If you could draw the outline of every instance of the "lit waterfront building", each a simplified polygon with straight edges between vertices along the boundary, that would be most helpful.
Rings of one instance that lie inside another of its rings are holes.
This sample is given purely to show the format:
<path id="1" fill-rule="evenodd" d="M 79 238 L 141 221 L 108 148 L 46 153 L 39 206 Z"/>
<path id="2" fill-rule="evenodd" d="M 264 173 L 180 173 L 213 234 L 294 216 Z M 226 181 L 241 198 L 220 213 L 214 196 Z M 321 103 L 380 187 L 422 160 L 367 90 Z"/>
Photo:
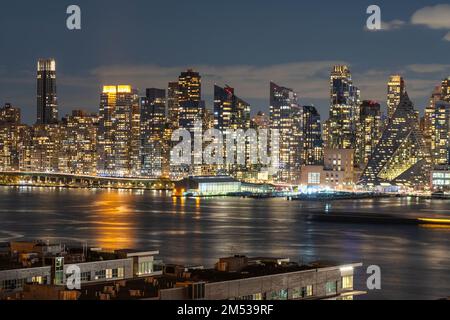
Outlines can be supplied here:
<path id="1" fill-rule="evenodd" d="M 402 96 L 400 102 L 382 135 L 363 173 L 359 183 L 364 186 L 391 185 L 414 187 L 425 187 L 429 185 L 429 172 L 431 168 L 431 159 L 430 154 L 420 130 L 416 111 L 406 92 Z"/>
<path id="2" fill-rule="evenodd" d="M 317 110 L 314 106 L 303 106 L 302 118 L 302 130 L 303 130 L 301 150 L 302 150 L 302 164 L 307 165 L 319 165 L 323 163 L 323 145 L 321 125 L 321 120 L 320 115 Z"/>
<path id="3" fill-rule="evenodd" d="M 98 114 L 90 114 L 81 110 L 74 110 L 70 116 L 63 118 L 63 122 L 66 132 L 62 141 L 62 152 L 60 156 L 60 163 L 64 160 L 63 167 L 58 168 L 60 172 L 64 172 L 72 174 L 85 175 L 96 175 L 97 173 L 96 167 L 97 163 L 97 138 L 98 118 Z"/>
<path id="4" fill-rule="evenodd" d="M 399 75 L 392 75 L 389 80 L 388 84 L 387 95 L 388 117 L 388 119 L 391 119 L 394 114 L 397 107 L 400 102 L 401 95 L 402 96 L 405 92 L 405 83 L 403 78 Z"/>
<path id="5" fill-rule="evenodd" d="M 380 104 L 374 101 L 363 101 L 360 108 L 359 121 L 357 128 L 358 137 L 357 156 L 359 157 L 358 161 L 362 169 L 366 166 L 376 146 L 381 135 L 382 122 L 381 117 L 381 108 Z"/>
<path id="6" fill-rule="evenodd" d="M 140 109 L 137 91 L 128 85 L 116 85 L 111 86 L 104 86 L 101 96 L 99 119 L 98 148 L 98 153 L 99 159 L 97 167 L 99 175 L 116 176 L 135 176 L 140 175 L 140 167 L 141 162 L 140 155 Z"/>
<path id="7" fill-rule="evenodd" d="M 358 122 L 360 99 L 360 92 L 358 88 L 353 85 L 351 74 L 347 66 L 343 65 L 337 65 L 332 69 L 330 80 L 330 99 L 331 105 L 329 119 L 326 126 L 327 135 L 325 147 L 333 149 L 352 149 L 356 151 L 357 144 L 356 133 L 356 127 Z"/>
<path id="8" fill-rule="evenodd" d="M 292 89 L 280 86 L 272 82 L 270 84 L 270 120 L 272 132 L 270 133 L 278 132 L 279 141 L 277 146 L 271 145 L 271 150 L 272 159 L 276 159 L 276 165 L 278 169 L 275 179 L 280 182 L 296 182 L 298 179 L 300 163 L 301 153 L 296 153 L 296 151 L 299 141 L 296 139 L 300 131 L 295 128 L 295 124 L 299 122 L 294 121 L 294 116 L 300 117 L 298 110 L 297 94 Z"/>
<path id="9" fill-rule="evenodd" d="M 302 166 L 301 171 L 300 185 L 315 188 L 329 188 L 337 190 L 352 190 L 355 184 L 354 155 L 354 149 L 336 149 L 324 148 L 324 161 L 323 165 L 308 165 Z"/>
<path id="10" fill-rule="evenodd" d="M 169 165 L 166 161 L 169 156 L 169 140 L 165 140 L 166 116 L 166 93 L 164 89 L 151 88 L 146 90 L 146 97 L 141 97 L 141 147 L 142 169 L 142 175 L 149 177 L 161 177 L 163 174 L 163 167 Z"/>
<path id="11" fill-rule="evenodd" d="M 40 59 L 37 64 L 37 124 L 55 124 L 58 120 L 58 107 L 56 87 L 56 63 L 54 59 Z"/>
<path id="12" fill-rule="evenodd" d="M 435 103 L 434 113 L 432 120 L 431 150 L 434 165 L 440 166 L 443 165 L 450 165 L 450 103 L 443 101 L 439 101 Z"/>
<path id="13" fill-rule="evenodd" d="M 36 125 L 31 128 L 31 142 L 29 146 L 30 150 L 30 157 L 29 162 L 26 166 L 25 171 L 40 172 L 51 172 L 56 173 L 64 170 L 64 159 L 61 157 L 62 153 L 62 142 L 65 138 L 65 130 L 63 126 L 59 124 Z"/>

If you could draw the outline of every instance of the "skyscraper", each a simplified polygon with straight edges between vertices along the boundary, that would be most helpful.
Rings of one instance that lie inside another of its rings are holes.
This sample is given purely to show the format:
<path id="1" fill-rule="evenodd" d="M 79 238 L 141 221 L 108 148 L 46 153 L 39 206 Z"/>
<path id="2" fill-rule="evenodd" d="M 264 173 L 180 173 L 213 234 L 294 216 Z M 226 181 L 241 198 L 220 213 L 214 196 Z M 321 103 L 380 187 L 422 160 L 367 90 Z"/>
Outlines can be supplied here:
<path id="1" fill-rule="evenodd" d="M 450 103 L 443 101 L 439 101 L 435 103 L 434 113 L 432 119 L 431 151 L 432 156 L 434 165 L 439 166 L 446 166 L 450 164 Z"/>
<path id="2" fill-rule="evenodd" d="M 298 148 L 300 129 L 295 127 L 302 122 L 293 120 L 302 117 L 298 106 L 297 95 L 292 89 L 280 86 L 271 81 L 270 86 L 270 118 L 272 133 L 278 132 L 279 141 L 277 146 L 271 146 L 272 159 L 277 159 L 277 163 L 278 171 L 275 178 L 277 181 L 288 182 L 295 182 L 299 177 L 300 160 L 301 154 L 297 152 Z"/>
<path id="3" fill-rule="evenodd" d="M 327 126 L 328 136 L 326 140 L 328 148 L 337 149 L 356 149 L 356 126 L 359 114 L 358 110 L 360 102 L 360 93 L 357 87 L 353 85 L 351 74 L 347 66 L 343 65 L 336 65 L 332 70 L 330 78 L 330 97 L 331 103 L 330 114 Z"/>
<path id="4" fill-rule="evenodd" d="M 177 90 L 176 98 L 171 105 L 175 108 L 171 109 L 176 113 L 176 106 L 178 106 L 178 116 L 177 114 L 178 122 L 177 127 L 190 131 L 193 138 L 195 133 L 195 125 L 196 121 L 203 121 L 205 114 L 205 104 L 201 97 L 202 90 L 201 87 L 201 77 L 199 73 L 189 68 L 187 71 L 181 73 L 178 80 L 178 86 L 172 85 L 173 91 Z M 187 176 L 188 175 L 202 175 L 202 166 L 199 164 L 195 164 L 195 159 L 202 159 L 202 154 L 195 154 L 193 152 L 191 165 L 179 165 L 171 166 L 170 174 L 173 179 L 179 179 Z M 192 149 L 193 150 L 195 149 L 193 144 Z M 192 144 L 194 141 L 192 138 Z"/>
<path id="5" fill-rule="evenodd" d="M 387 95 L 388 118 L 389 119 L 391 119 L 397 107 L 400 102 L 401 95 L 405 93 L 405 83 L 403 78 L 399 75 L 392 75 L 389 80 L 388 84 Z"/>
<path id="6" fill-rule="evenodd" d="M 165 141 L 164 132 L 166 125 L 166 93 L 164 89 L 151 88 L 146 90 L 146 97 L 141 97 L 141 144 L 142 172 L 144 176 L 154 177 L 158 177 L 162 176 L 164 161 L 168 155 L 168 141 Z"/>
<path id="7" fill-rule="evenodd" d="M 170 126 L 174 129 L 178 127 L 179 123 L 179 118 L 180 108 L 178 99 L 179 93 L 179 87 L 178 82 L 169 82 L 168 86 L 167 97 L 168 118 Z"/>
<path id="8" fill-rule="evenodd" d="M 323 145 L 321 125 L 321 120 L 320 115 L 317 110 L 314 106 L 303 106 L 303 114 L 302 112 L 303 120 L 302 127 L 303 133 L 302 138 L 302 165 L 319 165 L 323 163 Z"/>
<path id="9" fill-rule="evenodd" d="M 54 59 L 40 59 L 37 64 L 37 124 L 53 124 L 58 122 L 58 108 L 56 88 L 56 63 Z"/>
<path id="10" fill-rule="evenodd" d="M 441 97 L 442 101 L 450 102 L 450 76 L 442 81 L 441 90 Z"/>
<path id="11" fill-rule="evenodd" d="M 178 84 L 177 100 L 179 107 L 179 126 L 186 129 L 192 130 L 195 120 L 201 120 L 204 114 L 205 105 L 201 98 L 201 77 L 199 73 L 192 70 L 193 69 L 188 69 L 188 70 L 180 74 Z"/>
<path id="12" fill-rule="evenodd" d="M 17 171 L 24 168 L 21 166 L 24 153 L 29 141 L 29 127 L 25 125 L 21 124 L 21 112 L 20 108 L 14 107 L 8 103 L 4 107 L 0 107 L 0 171 Z"/>
<path id="13" fill-rule="evenodd" d="M 140 114 L 139 99 L 136 91 L 130 85 L 114 85 L 112 86 L 104 86 L 101 96 L 99 119 L 98 150 L 99 155 L 98 170 L 99 174 L 113 176 L 126 176 L 139 175 L 141 162 L 140 155 Z"/>
<path id="14" fill-rule="evenodd" d="M 400 102 L 373 152 L 363 173 L 359 183 L 366 186 L 374 186 L 384 184 L 388 184 L 400 186 L 419 187 L 423 187 L 429 185 L 429 174 L 431 167 L 431 159 L 429 151 L 425 144 L 418 122 L 416 111 L 406 92 L 401 97 Z"/>
<path id="15" fill-rule="evenodd" d="M 381 119 L 381 108 L 380 104 L 374 101 L 368 101 L 366 100 L 362 102 L 360 109 L 359 122 L 357 127 L 358 133 L 358 138 L 357 155 L 359 158 L 359 163 L 362 170 L 366 166 L 376 146 L 381 135 L 382 122 Z"/>
<path id="16" fill-rule="evenodd" d="M 96 167 L 97 163 L 97 138 L 98 116 L 97 114 L 91 114 L 81 110 L 74 110 L 70 116 L 63 118 L 63 122 L 66 132 L 62 141 L 62 153 L 60 156 L 60 165 L 62 159 L 64 162 L 58 171 L 74 174 L 87 175 L 96 175 L 97 173 Z"/>
<path id="17" fill-rule="evenodd" d="M 441 98 L 442 96 L 441 86 L 436 86 L 432 94 L 428 105 L 425 110 L 425 113 L 423 119 L 423 133 L 425 141 L 427 147 L 431 149 L 433 132 L 435 131 L 434 127 L 435 123 L 434 119 L 435 115 L 436 107 L 436 103 L 442 100 Z"/>
<path id="18" fill-rule="evenodd" d="M 236 130 L 242 129 L 244 132 L 250 128 L 250 105 L 246 102 L 235 95 L 234 89 L 228 86 L 222 87 L 215 85 L 214 88 L 214 127 L 219 130 L 224 134 L 231 133 L 235 134 L 235 138 L 237 139 Z M 242 177 L 249 167 L 251 165 L 248 163 L 249 157 L 249 138 L 246 137 L 245 146 L 246 165 L 229 165 L 224 168 L 227 174 L 230 174 L 236 177 Z M 225 148 L 223 153 L 225 157 L 232 156 L 227 154 L 227 148 Z M 233 154 L 237 152 L 237 148 L 233 148 Z"/>
<path id="19" fill-rule="evenodd" d="M 233 130 L 240 129 L 248 129 L 250 125 L 250 105 L 238 97 L 234 93 L 234 89 L 228 86 L 222 87 L 215 85 L 214 88 L 214 108 L 215 128 L 224 132 L 229 129 Z"/>

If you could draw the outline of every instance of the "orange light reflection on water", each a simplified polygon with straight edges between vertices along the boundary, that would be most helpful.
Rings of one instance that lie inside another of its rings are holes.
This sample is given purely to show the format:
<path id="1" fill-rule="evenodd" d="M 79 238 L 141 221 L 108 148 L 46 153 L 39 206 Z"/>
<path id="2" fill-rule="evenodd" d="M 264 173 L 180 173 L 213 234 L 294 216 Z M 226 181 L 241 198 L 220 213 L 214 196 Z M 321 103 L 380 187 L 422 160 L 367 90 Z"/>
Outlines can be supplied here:
<path id="1" fill-rule="evenodd" d="M 96 221 L 94 229 L 96 234 L 95 237 L 97 245 L 104 249 L 112 250 L 128 248 L 134 248 L 135 244 L 135 227 L 134 214 L 130 205 L 132 202 L 133 196 L 130 194 L 113 191 L 111 192 L 106 192 L 98 194 L 98 199 L 95 203 L 95 211 L 98 217 L 98 221 Z"/>

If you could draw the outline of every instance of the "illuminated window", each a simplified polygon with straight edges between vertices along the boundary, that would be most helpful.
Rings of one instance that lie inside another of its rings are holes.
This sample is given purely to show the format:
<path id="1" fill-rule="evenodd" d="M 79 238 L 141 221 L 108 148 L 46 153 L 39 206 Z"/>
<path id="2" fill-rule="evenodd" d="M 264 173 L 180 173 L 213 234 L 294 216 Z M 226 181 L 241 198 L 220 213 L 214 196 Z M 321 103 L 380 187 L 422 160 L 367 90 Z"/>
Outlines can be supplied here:
<path id="1" fill-rule="evenodd" d="M 337 285 L 336 281 L 326 282 L 325 292 L 326 290 L 326 295 L 336 294 L 337 292 Z"/>
<path id="2" fill-rule="evenodd" d="M 351 275 L 347 276 L 342 277 L 342 289 L 353 289 L 353 276 Z"/>
<path id="3" fill-rule="evenodd" d="M 308 184 L 320 184 L 320 173 L 309 172 L 308 175 Z"/>

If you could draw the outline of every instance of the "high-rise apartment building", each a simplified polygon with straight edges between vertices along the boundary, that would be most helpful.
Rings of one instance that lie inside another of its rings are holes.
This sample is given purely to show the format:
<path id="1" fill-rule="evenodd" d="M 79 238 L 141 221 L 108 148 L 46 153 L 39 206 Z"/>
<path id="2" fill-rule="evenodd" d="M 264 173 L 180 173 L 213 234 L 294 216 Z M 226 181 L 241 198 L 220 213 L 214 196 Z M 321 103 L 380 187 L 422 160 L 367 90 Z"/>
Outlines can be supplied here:
<path id="1" fill-rule="evenodd" d="M 99 159 L 98 164 L 98 171 L 100 175 L 117 176 L 133 176 L 140 175 L 141 160 L 140 155 L 141 138 L 140 123 L 140 113 L 139 98 L 136 90 L 129 85 L 115 85 L 111 86 L 104 86 L 101 97 L 99 117 L 98 152 Z"/>
<path id="2" fill-rule="evenodd" d="M 150 177 L 161 177 L 163 174 L 163 166 L 166 165 L 165 160 L 168 156 L 169 148 L 168 141 L 165 140 L 166 118 L 166 91 L 162 89 L 151 88 L 146 90 L 146 96 L 141 98 L 141 147 L 142 169 L 142 175 Z"/>
<path id="3" fill-rule="evenodd" d="M 230 157 L 237 158 L 237 144 L 240 143 L 236 130 L 243 130 L 244 134 L 250 127 L 250 105 L 246 102 L 235 95 L 234 89 L 228 86 L 222 87 L 215 85 L 214 88 L 214 127 L 222 132 L 223 135 L 232 134 L 237 143 L 233 149 L 233 155 L 229 155 L 226 146 L 223 151 L 224 158 Z M 256 145 L 257 141 L 250 141 L 251 137 L 245 136 L 245 145 L 242 151 L 245 152 L 245 164 L 236 165 L 237 164 L 218 166 L 221 168 L 227 173 L 239 178 L 243 177 L 250 167 L 249 159 L 250 155 L 250 144 Z"/>
<path id="4" fill-rule="evenodd" d="M 21 124 L 21 112 L 20 108 L 14 107 L 10 104 L 6 103 L 5 106 L 0 108 L 0 171 L 21 171 L 23 168 L 23 159 L 26 154 L 25 150 L 29 142 L 30 131 L 28 126 Z"/>
<path id="5" fill-rule="evenodd" d="M 56 63 L 54 59 L 40 59 L 37 64 L 37 124 L 53 124 L 58 122 L 58 107 L 56 87 Z"/>
<path id="6" fill-rule="evenodd" d="M 403 77 L 399 75 L 392 75 L 390 78 L 388 83 L 387 96 L 388 119 L 391 119 L 400 101 L 401 96 L 405 93 L 405 83 Z"/>
<path id="7" fill-rule="evenodd" d="M 94 113 L 90 113 L 80 110 L 73 110 L 71 115 L 66 117 L 62 120 L 66 132 L 62 141 L 62 152 L 60 156 L 60 164 L 63 162 L 59 170 L 61 172 L 66 172 L 71 174 L 88 175 L 97 175 L 97 141 L 98 115 Z"/>
<path id="8" fill-rule="evenodd" d="M 374 101 L 368 101 L 366 100 L 361 103 L 360 109 L 359 120 L 357 128 L 358 135 L 357 138 L 357 155 L 359 158 L 358 162 L 362 170 L 366 166 L 377 144 L 382 132 L 381 108 L 380 104 Z"/>
<path id="9" fill-rule="evenodd" d="M 301 142 L 302 158 L 302 165 L 319 165 L 323 163 L 323 145 L 321 123 L 321 118 L 319 113 L 314 106 L 303 106 L 302 118 L 302 129 L 303 133 Z"/>
<path id="10" fill-rule="evenodd" d="M 445 166 L 450 165 L 450 103 L 443 101 L 439 101 L 435 103 L 434 113 L 432 119 L 431 150 L 434 165 L 439 166 Z"/>
<path id="11" fill-rule="evenodd" d="M 327 123 L 327 130 L 326 147 L 333 149 L 352 149 L 356 150 L 356 128 L 358 121 L 360 98 L 360 93 L 357 87 L 353 85 L 351 74 L 347 66 L 343 65 L 337 65 L 332 69 L 330 80 L 330 97 L 331 103 L 329 119 Z"/>
<path id="12" fill-rule="evenodd" d="M 450 102 L 450 76 L 442 81 L 441 90 L 441 100 L 443 101 Z"/>
<path id="13" fill-rule="evenodd" d="M 275 179 L 282 182 L 293 182 L 298 181 L 300 172 L 301 158 L 301 154 L 298 149 L 301 137 L 301 128 L 297 127 L 301 124 L 301 110 L 298 105 L 297 95 L 292 89 L 280 86 L 272 82 L 270 84 L 270 112 L 271 134 L 278 134 L 278 143 L 275 145 L 271 145 L 271 151 L 272 159 L 276 159 L 277 163 L 273 165 L 278 168 Z"/>

